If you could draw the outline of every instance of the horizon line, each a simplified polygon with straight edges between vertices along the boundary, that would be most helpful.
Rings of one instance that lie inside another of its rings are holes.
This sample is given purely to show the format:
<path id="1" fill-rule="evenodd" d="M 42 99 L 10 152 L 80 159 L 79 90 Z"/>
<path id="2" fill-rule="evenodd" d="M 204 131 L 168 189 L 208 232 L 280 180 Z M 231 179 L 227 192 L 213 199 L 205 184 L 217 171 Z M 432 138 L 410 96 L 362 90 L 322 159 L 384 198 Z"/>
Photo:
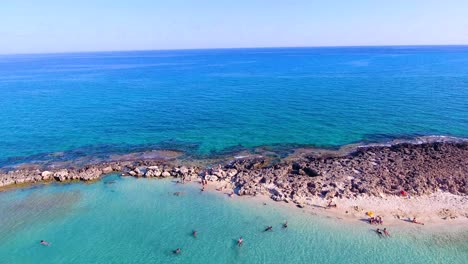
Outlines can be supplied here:
<path id="1" fill-rule="evenodd" d="M 95 50 L 69 51 L 49 52 L 11 53 L 0 53 L 0 56 L 32 55 L 43 55 L 66 54 L 89 53 L 107 53 L 130 52 L 139 52 L 162 51 L 182 51 L 225 50 L 231 50 L 254 49 L 284 49 L 288 48 L 290 49 L 323 48 L 369 48 L 376 47 L 374 48 L 385 47 L 468 47 L 468 44 L 397 44 L 395 45 L 335 45 L 313 46 L 282 46 L 246 47 L 224 47 L 202 48 L 178 48 L 170 49 L 172 48 L 154 49 L 133 49 L 111 50 Z"/>

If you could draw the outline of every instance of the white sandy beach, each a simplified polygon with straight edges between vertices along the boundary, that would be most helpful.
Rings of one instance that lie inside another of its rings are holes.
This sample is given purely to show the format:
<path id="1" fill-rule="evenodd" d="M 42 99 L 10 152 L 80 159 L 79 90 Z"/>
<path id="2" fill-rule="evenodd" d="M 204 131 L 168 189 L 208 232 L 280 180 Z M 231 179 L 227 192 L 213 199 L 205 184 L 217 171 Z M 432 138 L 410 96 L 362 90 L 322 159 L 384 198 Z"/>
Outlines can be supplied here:
<path id="1" fill-rule="evenodd" d="M 333 203 L 338 206 L 335 208 L 325 208 L 330 201 L 319 197 L 308 197 L 303 199 L 304 207 L 299 209 L 295 203 L 275 202 L 265 195 L 255 196 L 234 196 L 233 199 L 242 199 L 285 207 L 289 207 L 292 210 L 301 210 L 316 215 L 320 215 L 330 217 L 349 222 L 362 223 L 367 223 L 368 216 L 366 212 L 372 212 L 374 216 L 381 216 L 385 224 L 381 226 L 389 227 L 408 228 L 440 232 L 468 231 L 468 197 L 456 195 L 445 192 L 438 192 L 433 194 L 424 196 L 406 198 L 397 196 L 388 196 L 376 197 L 364 196 L 353 199 L 333 199 Z M 225 184 L 214 183 L 210 182 L 206 187 L 206 191 L 216 191 L 217 187 L 225 186 Z M 419 223 L 420 221 L 425 225 L 414 224 L 409 221 L 415 217 Z M 231 189 L 226 189 L 221 192 L 227 193 L 231 192 Z M 381 225 L 375 225 L 376 229 Z"/>

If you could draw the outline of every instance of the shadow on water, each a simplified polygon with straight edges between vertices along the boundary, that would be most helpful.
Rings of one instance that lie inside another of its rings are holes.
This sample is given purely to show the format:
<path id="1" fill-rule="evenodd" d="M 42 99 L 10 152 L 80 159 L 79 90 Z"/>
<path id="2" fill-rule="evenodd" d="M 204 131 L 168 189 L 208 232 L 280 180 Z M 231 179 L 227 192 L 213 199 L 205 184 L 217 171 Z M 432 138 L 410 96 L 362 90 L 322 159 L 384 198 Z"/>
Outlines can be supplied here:
<path id="1" fill-rule="evenodd" d="M 6 205 L 0 205 L 0 236 L 7 238 L 13 235 L 17 232 L 26 228 L 39 225 L 43 225 L 51 219 L 60 219 L 66 216 L 81 199 L 81 193 L 78 191 L 70 191 L 54 193 L 40 193 L 33 190 L 33 193 L 12 202 L 5 203 Z M 6 241 L 9 239 L 3 239 L 0 241 Z"/>
<path id="2" fill-rule="evenodd" d="M 28 165 L 39 165 L 45 167 L 53 165 L 66 167 L 83 165 L 103 162 L 107 161 L 126 160 L 161 159 L 166 159 L 177 158 L 181 160 L 201 160 L 231 158 L 236 154 L 244 152 L 249 155 L 260 155 L 269 157 L 278 160 L 292 154 L 296 148 L 321 148 L 333 150 L 339 149 L 339 146 L 319 146 L 311 144 L 285 144 L 281 143 L 248 147 L 241 145 L 232 146 L 219 150 L 212 150 L 207 153 L 202 152 L 200 149 L 201 143 L 188 142 L 177 140 L 168 140 L 153 144 L 134 145 L 126 144 L 105 144 L 85 146 L 65 151 L 49 153 L 43 153 L 27 156 L 12 157 L 0 160 L 0 168 L 12 168 L 15 166 L 23 164 Z"/>
<path id="3" fill-rule="evenodd" d="M 12 157 L 0 160 L 0 167 L 13 166 L 19 164 L 39 164 L 43 166 L 47 166 L 56 163 L 61 163 L 72 162 L 72 165 L 79 165 L 97 163 L 105 161 L 112 160 L 115 156 L 131 154 L 134 153 L 143 155 L 144 152 L 151 151 L 171 151 L 183 153 L 195 153 L 199 148 L 200 143 L 187 142 L 175 140 L 168 140 L 153 144 L 132 145 L 130 144 L 104 144 L 83 146 L 78 148 L 59 152 L 47 153 L 43 153 L 27 156 Z M 149 158 L 165 158 L 164 156 L 158 157 L 156 153 L 155 155 Z"/>

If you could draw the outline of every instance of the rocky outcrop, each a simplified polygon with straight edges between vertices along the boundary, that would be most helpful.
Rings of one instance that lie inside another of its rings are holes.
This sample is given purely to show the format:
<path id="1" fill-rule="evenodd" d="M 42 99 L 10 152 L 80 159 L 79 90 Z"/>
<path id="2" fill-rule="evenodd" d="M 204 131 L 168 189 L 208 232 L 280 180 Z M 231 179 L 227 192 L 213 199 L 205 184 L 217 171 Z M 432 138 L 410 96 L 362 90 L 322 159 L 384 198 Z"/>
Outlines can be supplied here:
<path id="1" fill-rule="evenodd" d="M 128 176 L 152 178 L 176 177 L 185 180 L 196 180 L 201 178 L 207 181 L 224 183 L 237 191 L 238 195 L 268 195 L 275 201 L 293 202 L 300 206 L 307 197 L 316 196 L 327 198 L 340 197 L 353 197 L 363 195 L 377 196 L 398 194 L 402 191 L 411 195 L 429 194 L 439 190 L 459 195 L 468 195 L 468 142 L 459 143 L 437 142 L 435 143 L 413 144 L 404 143 L 391 146 L 380 146 L 362 147 L 344 155 L 328 155 L 308 154 L 274 164 L 267 158 L 251 158 L 235 159 L 225 164 L 220 164 L 207 168 L 174 165 L 157 161 L 124 161 L 105 163 L 78 168 L 37 170 L 17 170 L 0 173 L 0 187 L 45 181 L 69 181 L 74 180 L 93 181 L 108 173 L 118 172 Z"/>
<path id="2" fill-rule="evenodd" d="M 239 190 L 239 195 L 252 195 L 269 193 L 272 199 L 278 201 L 292 201 L 298 203 L 305 197 L 312 196 L 320 196 L 326 198 L 341 197 L 352 197 L 360 195 L 380 196 L 386 194 L 399 194 L 403 191 L 411 195 L 429 194 L 439 190 L 445 191 L 459 195 L 467 195 L 468 165 L 468 143 L 428 143 L 426 144 L 401 144 L 393 146 L 384 146 L 360 148 L 347 155 L 341 156 L 320 156 L 308 155 L 293 161 L 284 162 L 273 166 L 263 166 L 265 160 L 249 160 L 237 161 L 226 166 L 226 171 L 233 168 L 240 171 L 233 180 Z"/>

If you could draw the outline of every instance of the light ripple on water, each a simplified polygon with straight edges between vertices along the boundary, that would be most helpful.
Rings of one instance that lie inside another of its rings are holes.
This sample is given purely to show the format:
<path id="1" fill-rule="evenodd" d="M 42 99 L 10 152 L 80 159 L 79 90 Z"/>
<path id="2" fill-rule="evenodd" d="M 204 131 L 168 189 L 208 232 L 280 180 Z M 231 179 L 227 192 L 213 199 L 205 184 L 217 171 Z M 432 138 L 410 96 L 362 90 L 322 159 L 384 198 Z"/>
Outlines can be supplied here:
<path id="1" fill-rule="evenodd" d="M 30 189 L 0 193 L 0 198 L 3 208 L 38 208 L 58 202 L 60 210 L 36 210 L 35 214 L 18 213 L 33 221 L 40 221 L 37 225 L 23 225 L 15 230 L 14 235 L 0 238 L 0 263 L 169 263 L 377 263 L 463 263 L 468 256 L 466 236 L 443 235 L 424 232 L 409 232 L 392 228 L 392 239 L 379 239 L 369 226 L 361 223 L 345 224 L 339 220 L 311 215 L 299 209 L 280 207 L 269 201 L 266 206 L 254 199 L 235 199 L 219 193 L 201 193 L 196 185 L 180 185 L 167 180 L 120 178 L 115 175 L 93 184 L 51 185 Z M 17 211 L 10 210 L 6 213 L 2 210 L 2 218 L 18 218 Z M 245 245 L 239 249 L 234 242 L 240 236 L 245 237 Z M 53 245 L 48 248 L 38 245 L 40 239 L 51 241 Z M 178 247 L 182 248 L 182 254 L 176 257 L 170 252 Z M 262 232 L 267 225 L 273 225 L 274 232 Z M 282 230 L 281 225 L 287 219 L 290 228 Z M 199 237 L 195 240 L 190 234 L 196 228 Z M 183 196 L 173 196 L 174 191 L 183 191 Z M 31 201 L 34 205 L 25 205 Z M 32 198 L 38 199 L 33 203 Z"/>
<path id="2" fill-rule="evenodd" d="M 466 106 L 468 74 L 468 47 L 355 47 L 351 48 L 261 49 L 126 52 L 0 56 L 0 162 L 3 166 L 16 157 L 28 157 L 40 154 L 78 149 L 85 146 L 120 145 L 136 146 L 154 145 L 171 140 L 197 145 L 193 153 L 206 154 L 241 145 L 248 148 L 266 145 L 287 143 L 336 147 L 355 142 L 368 141 L 374 135 L 446 135 L 468 137 Z M 366 67 L 356 67 L 351 62 L 371 61 Z M 206 65 L 224 65 L 215 69 Z"/>
<path id="3" fill-rule="evenodd" d="M 58 220 L 64 218 L 72 209 L 75 204 L 79 202 L 80 198 L 80 192 L 79 190 L 42 193 L 36 190 L 37 187 L 30 187 L 31 191 L 25 190 L 24 191 L 29 194 L 25 195 L 21 193 L 13 198 L 5 201 L 0 200 L 0 237 L 4 238 L 0 240 L 0 244 L 10 237 L 23 230 L 28 227 L 42 228 L 44 225 L 48 225 L 50 219 Z"/>

